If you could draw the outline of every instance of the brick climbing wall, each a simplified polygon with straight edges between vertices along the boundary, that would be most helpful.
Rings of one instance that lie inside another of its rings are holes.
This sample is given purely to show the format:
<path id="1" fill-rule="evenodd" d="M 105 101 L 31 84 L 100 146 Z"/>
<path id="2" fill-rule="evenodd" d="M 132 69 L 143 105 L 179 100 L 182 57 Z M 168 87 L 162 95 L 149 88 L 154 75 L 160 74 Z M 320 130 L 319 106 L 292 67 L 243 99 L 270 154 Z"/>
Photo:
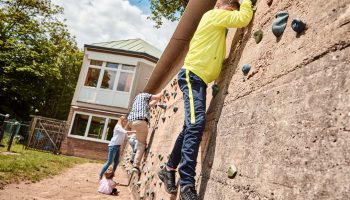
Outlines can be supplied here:
<path id="1" fill-rule="evenodd" d="M 350 7 L 346 1 L 300 1 L 282 0 L 273 2 L 270 7 L 263 1 L 258 1 L 255 16 L 250 26 L 242 30 L 229 30 L 228 41 L 231 45 L 231 52 L 218 81 L 220 89 L 219 94 L 211 100 L 210 86 L 208 92 L 207 121 L 197 165 L 197 189 L 202 199 L 350 199 L 350 92 L 350 48 Z M 166 194 L 156 174 L 159 167 L 166 161 L 177 136 L 183 125 L 183 105 L 181 93 L 178 88 L 176 97 L 166 101 L 168 107 L 165 111 L 158 107 L 152 115 L 149 139 L 149 150 L 144 159 L 143 172 L 139 181 L 137 176 L 131 182 L 130 187 L 136 199 L 176 199 L 177 197 Z M 283 35 L 278 39 L 270 32 L 275 13 L 286 9 L 289 13 L 288 24 Z M 308 24 L 308 30 L 298 36 L 290 27 L 293 18 L 300 18 Z M 237 166 L 239 174 L 233 179 L 227 178 L 227 168 L 233 165 Z M 264 34 L 262 41 L 257 45 L 252 35 L 258 30 L 262 30 Z M 243 64 L 249 64 L 251 69 L 247 76 L 242 74 L 241 69 Z M 176 89 L 169 84 L 166 89 L 171 93 Z M 173 106 L 179 106 L 178 112 L 173 113 Z M 166 118 L 164 123 L 162 117 Z"/>

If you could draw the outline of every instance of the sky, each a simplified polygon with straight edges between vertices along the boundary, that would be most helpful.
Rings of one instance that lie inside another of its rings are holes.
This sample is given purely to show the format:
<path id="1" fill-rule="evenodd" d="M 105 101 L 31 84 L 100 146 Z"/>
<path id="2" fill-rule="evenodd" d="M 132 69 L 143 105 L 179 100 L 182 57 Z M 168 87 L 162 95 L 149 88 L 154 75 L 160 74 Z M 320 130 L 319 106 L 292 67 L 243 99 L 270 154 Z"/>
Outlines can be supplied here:
<path id="1" fill-rule="evenodd" d="M 154 28 L 154 22 L 146 18 L 150 13 L 148 0 L 51 0 L 54 4 L 62 6 L 65 9 L 62 18 L 67 19 L 66 23 L 71 34 L 76 37 L 76 40 L 79 48 L 83 48 L 84 44 L 88 44 L 129 39 L 141 38 L 161 50 L 164 50 L 172 35 L 178 22 L 165 21 L 160 29 Z"/>

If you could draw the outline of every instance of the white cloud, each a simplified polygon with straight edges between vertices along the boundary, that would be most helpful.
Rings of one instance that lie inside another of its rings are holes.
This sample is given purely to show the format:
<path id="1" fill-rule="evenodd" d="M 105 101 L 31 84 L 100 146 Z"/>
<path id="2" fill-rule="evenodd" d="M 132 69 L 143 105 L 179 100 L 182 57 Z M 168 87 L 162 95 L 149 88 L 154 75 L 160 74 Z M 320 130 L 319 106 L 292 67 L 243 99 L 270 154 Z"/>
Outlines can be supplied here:
<path id="1" fill-rule="evenodd" d="M 127 39 L 140 38 L 148 42 L 161 50 L 164 50 L 172 35 L 176 27 L 177 22 L 172 22 L 166 21 L 160 29 L 153 28 L 154 22 L 147 19 L 147 15 L 142 12 L 138 7 L 132 5 L 126 0 L 53 0 L 53 3 L 64 7 L 64 13 L 63 17 L 67 19 L 66 23 L 71 34 L 75 36 L 79 47 L 82 48 L 84 44 L 89 44 L 99 42 L 103 42 L 121 40 Z"/>

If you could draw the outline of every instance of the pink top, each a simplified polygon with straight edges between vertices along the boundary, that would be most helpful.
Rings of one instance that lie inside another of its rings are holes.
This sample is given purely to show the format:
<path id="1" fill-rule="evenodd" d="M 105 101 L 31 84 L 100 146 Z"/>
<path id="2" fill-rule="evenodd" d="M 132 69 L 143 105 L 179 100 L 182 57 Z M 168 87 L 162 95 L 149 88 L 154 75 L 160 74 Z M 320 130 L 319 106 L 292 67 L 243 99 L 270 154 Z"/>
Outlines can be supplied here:
<path id="1" fill-rule="evenodd" d="M 116 183 L 116 182 L 111 179 L 108 179 L 104 178 L 100 181 L 100 185 L 98 189 L 98 192 L 105 194 L 111 194 L 113 189 L 114 187 L 115 189 Z"/>

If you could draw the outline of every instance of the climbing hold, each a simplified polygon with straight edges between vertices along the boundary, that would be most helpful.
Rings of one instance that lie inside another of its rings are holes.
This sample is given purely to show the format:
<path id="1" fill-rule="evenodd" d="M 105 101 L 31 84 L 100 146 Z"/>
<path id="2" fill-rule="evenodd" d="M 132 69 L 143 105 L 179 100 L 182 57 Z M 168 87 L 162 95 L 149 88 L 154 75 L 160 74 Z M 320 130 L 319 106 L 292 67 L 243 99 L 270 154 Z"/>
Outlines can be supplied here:
<path id="1" fill-rule="evenodd" d="M 293 20 L 291 25 L 293 30 L 299 34 L 303 32 L 305 30 L 306 24 L 299 19 L 293 19 Z"/>
<path id="2" fill-rule="evenodd" d="M 159 104 L 158 106 L 163 109 L 165 110 L 167 107 L 167 105 L 165 104 Z"/>
<path id="3" fill-rule="evenodd" d="M 268 6 L 271 6 L 273 2 L 273 0 L 267 0 L 266 2 Z"/>
<path id="4" fill-rule="evenodd" d="M 237 172 L 237 167 L 233 164 L 228 168 L 227 172 L 228 178 L 232 179 L 236 176 Z"/>
<path id="5" fill-rule="evenodd" d="M 166 117 L 162 117 L 163 124 L 165 121 Z"/>
<path id="6" fill-rule="evenodd" d="M 162 182 L 160 180 L 159 183 L 158 183 L 160 187 L 162 186 Z"/>
<path id="7" fill-rule="evenodd" d="M 178 107 L 176 106 L 173 107 L 173 112 L 177 113 L 176 112 L 178 111 Z"/>
<path id="8" fill-rule="evenodd" d="M 177 94 L 177 92 L 174 92 L 173 95 L 174 100 Z"/>
<path id="9" fill-rule="evenodd" d="M 280 37 L 283 33 L 285 29 L 289 15 L 287 11 L 281 11 L 276 14 L 275 19 L 273 22 L 272 26 L 272 30 L 273 34 L 277 37 Z"/>
<path id="10" fill-rule="evenodd" d="M 253 6 L 255 6 L 257 1 L 258 0 L 251 0 Z"/>
<path id="11" fill-rule="evenodd" d="M 213 84 L 212 87 L 212 96 L 214 97 L 218 94 L 219 90 L 219 88 L 217 84 Z"/>
<path id="12" fill-rule="evenodd" d="M 138 180 L 137 185 L 140 186 L 142 182 L 140 180 L 139 182 Z"/>
<path id="13" fill-rule="evenodd" d="M 242 71 L 244 74 L 245 75 L 249 73 L 250 69 L 251 68 L 249 64 L 244 64 L 242 67 Z"/>
<path id="14" fill-rule="evenodd" d="M 257 44 L 261 42 L 259 41 L 261 41 L 263 37 L 263 33 L 262 30 L 259 30 L 254 33 L 254 38 Z"/>

